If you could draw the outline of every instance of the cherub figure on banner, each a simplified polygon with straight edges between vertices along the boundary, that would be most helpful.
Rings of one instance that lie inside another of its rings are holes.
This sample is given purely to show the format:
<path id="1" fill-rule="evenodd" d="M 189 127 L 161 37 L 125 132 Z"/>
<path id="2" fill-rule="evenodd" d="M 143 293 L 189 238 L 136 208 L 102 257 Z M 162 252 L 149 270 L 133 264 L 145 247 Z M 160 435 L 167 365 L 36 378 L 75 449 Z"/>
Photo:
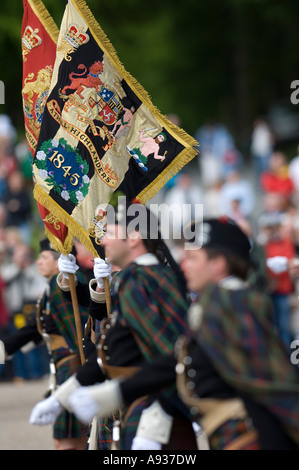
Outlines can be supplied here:
<path id="1" fill-rule="evenodd" d="M 149 131 L 156 130 L 153 128 L 149 128 L 140 131 L 140 135 L 139 140 L 143 144 L 139 147 L 130 148 L 127 144 L 126 148 L 130 154 L 135 160 L 136 162 L 143 171 L 148 171 L 148 168 L 146 166 L 149 156 L 153 153 L 153 157 L 157 160 L 164 161 L 166 156 L 167 151 L 165 151 L 164 155 L 159 155 L 160 144 L 168 139 L 165 134 L 166 133 L 160 132 L 154 137 L 145 137 L 144 133 Z"/>
<path id="2" fill-rule="evenodd" d="M 115 140 L 122 134 L 126 134 L 128 127 L 129 129 L 132 125 L 134 116 L 135 109 L 134 105 L 133 107 L 132 105 L 130 109 L 124 107 L 123 110 L 124 110 L 124 114 L 116 122 L 112 130 L 111 129 L 111 134 L 113 135 Z"/>

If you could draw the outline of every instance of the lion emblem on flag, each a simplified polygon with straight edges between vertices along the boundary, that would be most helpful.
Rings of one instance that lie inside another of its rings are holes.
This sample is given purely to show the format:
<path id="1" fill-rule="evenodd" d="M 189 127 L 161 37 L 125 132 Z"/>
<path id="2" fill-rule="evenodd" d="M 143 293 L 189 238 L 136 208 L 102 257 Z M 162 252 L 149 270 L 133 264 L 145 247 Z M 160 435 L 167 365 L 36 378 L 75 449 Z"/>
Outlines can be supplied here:
<path id="1" fill-rule="evenodd" d="M 71 84 L 66 86 L 61 90 L 62 94 L 66 94 L 66 90 L 74 90 L 81 99 L 85 99 L 84 98 L 81 93 L 83 93 L 84 87 L 91 88 L 95 88 L 97 92 L 100 85 L 105 85 L 100 78 L 100 76 L 103 72 L 103 63 L 100 61 L 96 61 L 90 66 L 88 74 L 84 77 L 87 72 L 87 68 L 85 65 L 81 64 L 78 65 L 78 69 L 84 69 L 82 73 L 77 73 L 73 72 L 69 74 L 69 79 L 71 80 Z"/>

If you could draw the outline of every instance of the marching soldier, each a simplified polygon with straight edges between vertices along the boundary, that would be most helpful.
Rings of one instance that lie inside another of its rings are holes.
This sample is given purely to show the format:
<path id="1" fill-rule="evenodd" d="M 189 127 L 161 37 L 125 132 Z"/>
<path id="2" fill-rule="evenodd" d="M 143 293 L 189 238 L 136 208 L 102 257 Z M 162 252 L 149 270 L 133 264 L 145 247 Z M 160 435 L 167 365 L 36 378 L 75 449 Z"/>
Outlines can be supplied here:
<path id="1" fill-rule="evenodd" d="M 187 249 L 183 268 L 189 290 L 199 292 L 199 302 L 192 304 L 188 312 L 189 331 L 176 342 L 175 354 L 158 358 L 129 379 L 113 380 L 106 384 L 80 388 L 69 395 L 69 404 L 79 419 L 93 416 L 104 416 L 108 408 L 110 413 L 121 404 L 129 404 L 145 393 L 151 393 L 176 382 L 179 395 L 193 417 L 205 431 L 210 449 L 249 449 L 297 449 L 299 444 L 299 371 L 292 363 L 274 326 L 272 304 L 268 296 L 260 291 L 251 289 L 246 281 L 249 267 L 251 246 L 247 237 L 234 222 L 226 218 L 206 220 L 194 226 L 195 237 L 191 249 Z M 137 437 L 156 440 L 159 435 L 159 426 L 168 420 L 164 414 L 164 420 L 147 419 L 142 415 L 137 431 Z M 169 428 L 172 422 L 168 418 Z"/>
<path id="2" fill-rule="evenodd" d="M 184 277 L 161 239 L 153 239 L 149 237 L 150 227 L 153 222 L 152 214 L 142 205 L 136 204 L 136 210 L 146 211 L 146 224 L 140 224 L 139 229 L 132 228 L 132 217 L 127 216 L 123 221 L 122 210 L 118 211 L 118 220 L 115 225 L 108 223 L 107 232 L 102 242 L 107 257 L 111 263 L 119 266 L 121 270 L 111 285 L 112 291 L 111 296 L 112 306 L 109 321 L 102 323 L 101 341 L 98 347 L 99 357 L 97 370 L 93 377 L 93 383 L 106 381 L 107 378 L 128 377 L 135 373 L 144 366 L 154 361 L 157 356 L 166 356 L 172 353 L 177 338 L 186 331 L 185 317 L 188 306 Z M 178 398 L 173 387 L 164 392 L 145 396 L 133 403 L 129 408 L 122 408 L 121 402 L 114 412 L 121 408 L 121 432 L 120 449 L 131 449 L 137 426 L 142 411 L 153 405 L 156 413 L 162 418 L 171 414 L 174 423 L 172 436 L 167 432 L 161 436 L 163 445 L 173 449 L 182 449 L 193 444 L 195 449 L 195 438 L 188 411 Z M 69 409 L 68 396 L 81 385 L 90 385 L 91 373 L 84 375 L 83 370 L 88 366 L 88 361 L 77 374 L 55 392 L 55 397 L 60 405 Z M 35 415 L 35 424 L 44 424 L 44 417 L 54 411 L 49 402 L 49 406 L 39 413 L 39 403 L 33 411 Z M 113 402 L 115 392 L 106 390 L 106 400 Z M 107 403 L 105 416 L 109 416 L 111 403 Z M 83 418 L 82 422 L 89 423 L 89 418 Z"/>
<path id="3" fill-rule="evenodd" d="M 36 319 L 10 336 L 3 340 L 6 355 L 10 356 L 26 344 L 32 341 L 37 344 L 46 341 L 50 357 L 51 380 L 49 393 L 53 393 L 56 387 L 60 385 L 76 372 L 81 365 L 79 353 L 75 323 L 73 312 L 72 303 L 64 297 L 56 282 L 58 271 L 58 259 L 60 254 L 54 250 L 47 239 L 40 242 L 40 253 L 36 263 L 40 273 L 47 278 L 48 284 L 43 296 L 38 303 Z M 71 414 L 64 409 L 57 417 L 53 427 L 53 436 L 56 450 L 63 450 L 70 449 L 83 450 L 86 446 L 86 438 L 84 434 L 85 427 Z M 88 309 L 79 306 L 82 323 L 86 323 L 88 316 Z"/>

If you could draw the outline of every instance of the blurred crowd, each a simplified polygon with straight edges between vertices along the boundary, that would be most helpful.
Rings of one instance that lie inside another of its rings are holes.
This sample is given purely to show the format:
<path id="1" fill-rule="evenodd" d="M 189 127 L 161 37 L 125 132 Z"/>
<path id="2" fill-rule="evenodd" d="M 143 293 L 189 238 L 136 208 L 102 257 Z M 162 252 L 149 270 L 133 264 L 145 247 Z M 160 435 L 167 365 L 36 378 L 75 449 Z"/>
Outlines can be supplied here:
<path id="1" fill-rule="evenodd" d="M 187 219 L 182 205 L 190 203 L 193 209 L 197 203 L 202 205 L 203 216 L 229 216 L 239 224 L 251 239 L 253 257 L 256 261 L 253 279 L 261 289 L 266 289 L 272 297 L 275 308 L 277 326 L 288 349 L 293 339 L 299 339 L 299 189 L 299 153 L 290 159 L 275 146 L 275 137 L 264 119 L 258 119 L 253 124 L 248 155 L 244 156 L 239 150 L 232 135 L 223 124 L 209 122 L 199 128 L 195 135 L 199 145 L 199 156 L 166 184 L 152 202 L 166 203 L 169 208 L 175 207 L 172 224 L 171 248 L 176 255 L 177 240 Z M 25 324 L 30 315 L 34 315 L 36 301 L 45 289 L 46 281 L 37 271 L 35 246 L 42 237 L 43 227 L 32 193 L 33 186 L 30 155 L 25 139 L 20 141 L 9 117 L 0 114 L 0 339 Z M 38 378 L 48 373 L 48 353 L 43 346 L 29 352 L 20 351 L 4 366 L 0 366 L 0 380 L 10 380 L 19 381 Z M 180 119 L 172 114 L 171 120 L 180 127 Z"/>
<path id="2" fill-rule="evenodd" d="M 0 338 L 13 333 L 19 328 L 25 325 L 31 316 L 35 316 L 37 299 L 42 295 L 46 286 L 46 279 L 38 273 L 36 262 L 36 247 L 42 235 L 43 225 L 37 213 L 32 193 L 33 185 L 30 155 L 26 142 L 18 140 L 16 130 L 8 115 L 0 115 Z M 0 365 L 0 380 L 13 380 L 17 382 L 30 379 L 37 379 L 48 373 L 49 365 L 47 349 L 43 346 L 32 350 L 17 352 L 12 359 L 4 365 Z"/>

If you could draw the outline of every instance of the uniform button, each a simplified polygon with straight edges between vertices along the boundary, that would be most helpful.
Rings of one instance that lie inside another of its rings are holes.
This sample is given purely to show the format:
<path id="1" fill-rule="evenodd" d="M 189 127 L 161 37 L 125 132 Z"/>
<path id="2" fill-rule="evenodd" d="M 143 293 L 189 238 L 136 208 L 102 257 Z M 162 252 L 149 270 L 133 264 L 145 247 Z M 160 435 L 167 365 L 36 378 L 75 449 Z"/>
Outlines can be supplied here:
<path id="1" fill-rule="evenodd" d="M 192 369 L 189 369 L 187 373 L 188 377 L 192 378 L 196 376 L 196 370 Z"/>
<path id="2" fill-rule="evenodd" d="M 192 362 L 192 358 L 190 356 L 186 356 L 183 360 L 184 364 L 186 365 L 190 365 Z"/>
<path id="3" fill-rule="evenodd" d="M 105 351 L 108 350 L 108 346 L 106 345 L 104 346 L 103 347 L 103 348 Z"/>
<path id="4" fill-rule="evenodd" d="M 196 387 L 195 386 L 194 382 L 190 381 L 188 382 L 187 382 L 186 386 L 188 390 L 192 390 Z"/>

